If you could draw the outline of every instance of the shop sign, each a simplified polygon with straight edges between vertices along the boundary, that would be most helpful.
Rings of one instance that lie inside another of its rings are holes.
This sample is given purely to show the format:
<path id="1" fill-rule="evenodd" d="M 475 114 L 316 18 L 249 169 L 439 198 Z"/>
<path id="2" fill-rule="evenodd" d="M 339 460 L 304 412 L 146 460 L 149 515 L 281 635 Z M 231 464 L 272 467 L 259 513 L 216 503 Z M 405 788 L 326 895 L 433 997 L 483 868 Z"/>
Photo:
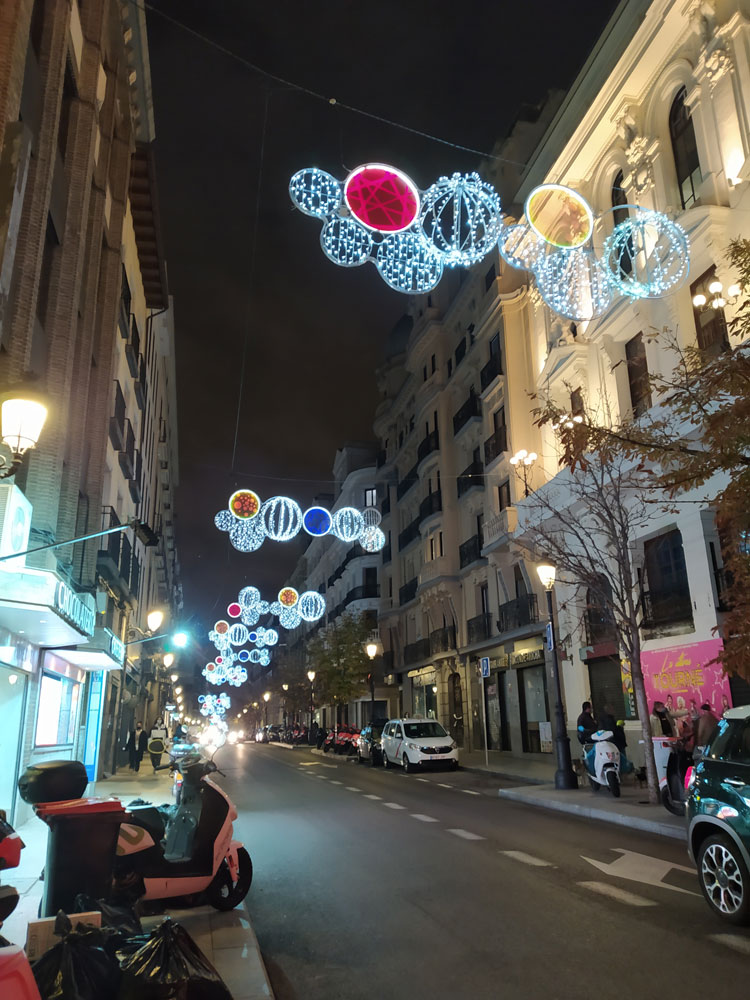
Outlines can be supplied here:
<path id="1" fill-rule="evenodd" d="M 622 686 L 627 708 L 631 717 L 637 717 L 635 702 L 631 663 L 629 659 L 624 658 L 620 660 Z"/>
<path id="2" fill-rule="evenodd" d="M 647 700 L 650 710 L 656 700 L 664 702 L 670 710 L 687 711 L 704 703 L 709 703 L 714 713 L 719 717 L 732 703 L 728 679 L 719 663 L 712 663 L 722 648 L 722 639 L 711 639 L 702 642 L 682 645 L 665 649 L 642 652 L 641 663 Z"/>
<path id="3" fill-rule="evenodd" d="M 544 663 L 544 652 L 541 647 L 536 649 L 510 654 L 510 666 L 523 666 L 531 664 Z"/>
<path id="4" fill-rule="evenodd" d="M 55 590 L 53 607 L 63 618 L 83 633 L 89 635 L 93 635 L 95 624 L 95 613 L 78 598 L 69 586 L 62 581 L 58 581 Z"/>
<path id="5" fill-rule="evenodd" d="M 121 639 L 112 633 L 110 636 L 109 653 L 110 657 L 116 662 L 121 665 L 123 664 L 125 655 L 125 646 Z"/>

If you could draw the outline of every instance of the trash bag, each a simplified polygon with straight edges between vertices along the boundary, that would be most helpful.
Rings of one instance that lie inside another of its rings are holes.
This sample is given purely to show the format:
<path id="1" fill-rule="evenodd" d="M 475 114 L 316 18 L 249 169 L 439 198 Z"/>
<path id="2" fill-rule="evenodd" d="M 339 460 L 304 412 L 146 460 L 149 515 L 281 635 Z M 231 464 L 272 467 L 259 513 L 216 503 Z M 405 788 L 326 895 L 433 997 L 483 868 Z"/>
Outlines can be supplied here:
<path id="1" fill-rule="evenodd" d="M 166 918 L 153 932 L 144 945 L 137 952 L 127 955 L 119 953 L 123 975 L 121 989 L 118 1000 L 232 1000 L 231 995 L 218 973 L 182 926 Z"/>
<path id="2" fill-rule="evenodd" d="M 105 997 L 116 996 L 120 984 L 121 974 L 117 961 L 107 950 L 108 933 L 99 929 L 84 926 L 73 929 L 70 921 L 64 913 L 60 912 L 55 922 L 55 934 L 65 936 L 32 965 L 32 971 L 42 1000 L 100 1000 Z"/>
<path id="3" fill-rule="evenodd" d="M 134 908 L 128 904 L 105 900 L 96 900 L 85 894 L 78 894 L 75 899 L 75 913 L 98 911 L 102 913 L 102 926 L 114 929 L 124 938 L 143 934 L 143 929 Z"/>

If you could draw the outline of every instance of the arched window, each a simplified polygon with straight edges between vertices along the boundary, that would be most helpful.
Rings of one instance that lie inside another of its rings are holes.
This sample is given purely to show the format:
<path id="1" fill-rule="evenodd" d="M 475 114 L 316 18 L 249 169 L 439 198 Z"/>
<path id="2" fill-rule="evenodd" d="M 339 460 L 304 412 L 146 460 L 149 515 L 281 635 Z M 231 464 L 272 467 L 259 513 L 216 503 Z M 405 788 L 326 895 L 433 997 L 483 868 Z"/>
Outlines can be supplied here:
<path id="1" fill-rule="evenodd" d="M 614 179 L 611 191 L 611 202 L 613 210 L 613 220 L 615 227 L 629 218 L 629 213 L 626 207 L 628 200 L 627 194 L 624 188 L 624 175 L 621 169 Z M 628 239 L 628 252 L 621 255 L 620 260 L 620 270 L 626 275 L 631 275 L 633 266 L 633 250 L 632 239 Z"/>
<path id="2" fill-rule="evenodd" d="M 696 202 L 702 177 L 694 128 L 689 109 L 686 103 L 686 90 L 683 86 L 677 94 L 670 109 L 669 126 L 682 208 L 688 208 Z"/>

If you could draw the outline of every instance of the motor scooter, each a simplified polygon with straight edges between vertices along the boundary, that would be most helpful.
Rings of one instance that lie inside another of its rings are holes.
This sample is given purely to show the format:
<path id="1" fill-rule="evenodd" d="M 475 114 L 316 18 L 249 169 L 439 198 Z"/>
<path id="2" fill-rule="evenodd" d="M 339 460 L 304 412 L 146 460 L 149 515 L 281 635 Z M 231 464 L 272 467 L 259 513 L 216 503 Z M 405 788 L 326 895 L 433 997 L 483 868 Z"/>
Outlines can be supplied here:
<path id="1" fill-rule="evenodd" d="M 208 777 L 214 773 L 222 773 L 212 761 L 195 752 L 185 755 L 177 764 L 183 780 L 179 806 L 156 806 L 131 802 L 125 820 L 120 826 L 114 875 L 115 886 L 125 891 L 129 890 L 148 900 L 201 895 L 217 910 L 231 910 L 243 900 L 250 888 L 253 874 L 252 861 L 245 847 L 233 838 L 232 822 L 237 818 L 236 810 L 226 793 Z M 174 765 L 161 765 L 164 770 Z"/>
<path id="2" fill-rule="evenodd" d="M 24 845 L 21 838 L 7 821 L 4 813 L 0 810 L 0 872 L 18 866 L 20 862 L 20 855 Z M 0 885 L 0 929 L 5 919 L 15 910 L 19 900 L 19 892 L 11 885 Z M 0 948 L 5 940 L 0 934 Z"/>
<path id="3" fill-rule="evenodd" d="M 620 752 L 611 740 L 613 733 L 609 730 L 599 730 L 591 734 L 590 741 L 583 745 L 583 760 L 593 792 L 597 792 L 601 786 L 608 787 L 614 797 L 620 797 Z"/>
<path id="4" fill-rule="evenodd" d="M 670 813 L 677 816 L 684 816 L 688 794 L 685 785 L 687 771 L 692 763 L 692 757 L 685 749 L 681 739 L 665 737 L 653 737 L 654 758 L 660 791 L 661 802 Z"/>

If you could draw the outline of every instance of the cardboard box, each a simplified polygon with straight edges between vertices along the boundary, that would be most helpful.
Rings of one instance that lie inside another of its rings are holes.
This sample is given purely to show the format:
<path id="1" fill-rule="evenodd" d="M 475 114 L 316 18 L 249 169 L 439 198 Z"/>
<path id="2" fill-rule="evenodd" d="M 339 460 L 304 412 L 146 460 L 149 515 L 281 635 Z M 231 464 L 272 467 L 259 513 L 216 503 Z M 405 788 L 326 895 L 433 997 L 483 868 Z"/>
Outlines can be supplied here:
<path id="1" fill-rule="evenodd" d="M 29 922 L 25 949 L 29 962 L 34 962 L 62 939 L 54 933 L 56 917 L 37 919 Z M 80 924 L 85 924 L 101 928 L 101 911 L 91 911 L 67 915 L 74 927 Z"/>

